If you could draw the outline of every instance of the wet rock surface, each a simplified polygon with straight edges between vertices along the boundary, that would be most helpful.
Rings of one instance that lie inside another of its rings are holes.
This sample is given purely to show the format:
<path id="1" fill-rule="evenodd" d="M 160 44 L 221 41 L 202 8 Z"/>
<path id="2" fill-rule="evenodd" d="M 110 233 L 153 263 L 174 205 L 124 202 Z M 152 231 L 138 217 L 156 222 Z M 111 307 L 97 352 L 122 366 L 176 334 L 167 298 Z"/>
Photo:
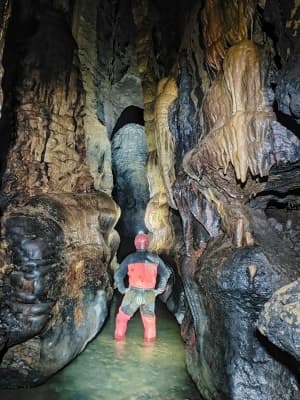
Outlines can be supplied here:
<path id="1" fill-rule="evenodd" d="M 282 350 L 290 354 L 296 359 L 299 364 L 300 360 L 300 281 L 298 278 L 296 281 L 284 286 L 276 291 L 265 305 L 258 319 L 257 326 L 261 333 L 268 338 L 268 340 L 277 346 Z"/>
<path id="2" fill-rule="evenodd" d="M 2 353 L 0 369 L 0 387 L 25 387 L 39 384 L 65 365 L 84 349 L 86 345 L 100 330 L 108 313 L 108 305 L 112 295 L 109 266 L 118 246 L 118 236 L 113 229 L 119 215 L 119 209 L 108 195 L 99 193 L 92 195 L 47 195 L 30 198 L 22 207 L 7 211 L 3 218 L 4 236 L 5 240 L 2 244 L 1 251 L 6 262 L 0 271 L 0 295 L 1 299 L 0 314 L 0 329 Z"/>
<path id="3" fill-rule="evenodd" d="M 257 246 L 232 250 L 230 243 L 220 238 L 209 244 L 197 268 L 195 276 L 197 284 L 194 289 L 194 299 L 199 298 L 199 302 L 192 305 L 198 314 L 193 330 L 186 319 L 183 325 L 183 332 L 186 336 L 188 368 L 200 391 L 206 399 L 269 399 L 300 399 L 300 393 L 297 383 L 297 369 L 295 363 L 283 353 L 266 341 L 256 328 L 256 322 L 264 306 L 276 289 L 294 280 L 297 275 L 297 257 L 270 228 L 268 232 L 256 234 Z M 263 237 L 268 237 L 268 243 Z M 256 221 L 258 229 L 260 224 Z"/>

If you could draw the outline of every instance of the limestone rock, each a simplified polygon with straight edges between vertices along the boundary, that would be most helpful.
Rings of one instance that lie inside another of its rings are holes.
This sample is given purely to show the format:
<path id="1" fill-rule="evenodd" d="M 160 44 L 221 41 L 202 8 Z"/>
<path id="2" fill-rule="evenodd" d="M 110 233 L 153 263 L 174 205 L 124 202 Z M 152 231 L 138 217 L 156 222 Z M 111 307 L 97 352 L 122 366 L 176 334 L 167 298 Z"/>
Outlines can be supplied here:
<path id="1" fill-rule="evenodd" d="M 100 330 L 108 313 L 108 305 L 113 293 L 110 277 L 109 266 L 116 253 L 119 243 L 119 237 L 113 229 L 120 214 L 119 209 L 109 196 L 104 193 L 96 194 L 57 194 L 38 196 L 29 198 L 22 207 L 8 210 L 3 218 L 3 229 L 5 240 L 2 244 L 1 253 L 5 261 L 0 274 L 1 319 L 0 328 L 1 342 L 5 342 L 5 349 L 2 353 L 0 387 L 21 387 L 35 385 L 41 383 L 72 360 Z"/>
<path id="2" fill-rule="evenodd" d="M 271 296 L 273 291 L 294 279 L 297 275 L 297 261 L 287 249 L 286 244 L 277 242 L 271 230 L 268 234 L 268 243 L 262 243 L 258 246 L 232 250 L 230 244 L 220 238 L 209 244 L 196 268 L 196 285 L 191 277 L 185 287 L 189 301 L 193 323 L 189 326 L 189 318 L 184 322 L 182 329 L 186 344 L 186 354 L 187 366 L 203 397 L 208 400 L 237 399 L 299 399 L 300 393 L 296 377 L 297 371 L 290 363 L 288 368 L 281 360 L 274 346 L 268 346 L 262 335 L 259 335 L 256 329 L 256 321 L 266 302 Z M 187 258 L 183 264 L 191 265 L 193 261 Z M 275 245 L 278 249 L 275 256 L 273 251 Z"/>
<path id="3" fill-rule="evenodd" d="M 299 363 L 300 359 L 300 281 L 299 279 L 284 286 L 276 291 L 265 305 L 259 317 L 257 324 L 259 331 L 269 339 L 274 344 L 284 351 L 292 355 Z"/>

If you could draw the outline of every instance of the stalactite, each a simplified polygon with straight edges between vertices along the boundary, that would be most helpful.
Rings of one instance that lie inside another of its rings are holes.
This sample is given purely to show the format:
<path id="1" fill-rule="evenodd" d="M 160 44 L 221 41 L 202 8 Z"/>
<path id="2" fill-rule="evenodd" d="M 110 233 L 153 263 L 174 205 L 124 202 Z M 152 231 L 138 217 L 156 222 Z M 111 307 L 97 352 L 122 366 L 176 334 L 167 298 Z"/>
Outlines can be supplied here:
<path id="1" fill-rule="evenodd" d="M 273 124 L 275 116 L 270 107 L 270 103 L 266 89 L 266 82 L 262 78 L 260 54 L 258 48 L 250 41 L 243 41 L 229 49 L 223 63 L 224 73 L 219 73 L 207 94 L 204 106 L 206 134 L 196 147 L 186 157 L 183 164 L 185 171 L 197 181 L 199 181 L 206 198 L 214 203 L 223 221 L 223 228 L 233 237 L 237 246 L 253 244 L 251 229 L 243 199 L 248 197 L 263 187 L 263 183 L 255 183 L 253 178 L 267 176 L 270 169 L 276 160 L 274 146 Z M 236 207 L 231 207 L 233 201 Z"/>
<path id="2" fill-rule="evenodd" d="M 239 42 L 250 38 L 250 30 L 252 26 L 252 22 L 254 10 L 254 1 L 250 0 L 228 0 L 224 1 L 218 0 L 206 0 L 202 12 L 203 36 L 206 49 L 206 63 L 213 71 L 218 72 L 221 70 L 224 57 L 229 46 L 236 44 Z"/>
<path id="3" fill-rule="evenodd" d="M 207 118 L 207 127 L 210 131 L 199 145 L 200 153 L 197 157 L 203 162 L 214 166 L 214 168 L 221 169 L 226 173 L 229 163 L 233 165 L 238 181 L 245 183 L 248 177 L 249 170 L 253 176 L 267 176 L 270 169 L 275 162 L 273 151 L 272 123 L 275 119 L 275 115 L 269 105 L 269 101 L 266 97 L 266 92 L 261 79 L 259 49 L 250 41 L 245 41 L 233 47 L 227 52 L 224 62 L 224 74 L 220 75 L 213 83 L 207 95 L 206 102 L 204 107 Z M 215 102 L 222 97 L 222 101 Z"/>

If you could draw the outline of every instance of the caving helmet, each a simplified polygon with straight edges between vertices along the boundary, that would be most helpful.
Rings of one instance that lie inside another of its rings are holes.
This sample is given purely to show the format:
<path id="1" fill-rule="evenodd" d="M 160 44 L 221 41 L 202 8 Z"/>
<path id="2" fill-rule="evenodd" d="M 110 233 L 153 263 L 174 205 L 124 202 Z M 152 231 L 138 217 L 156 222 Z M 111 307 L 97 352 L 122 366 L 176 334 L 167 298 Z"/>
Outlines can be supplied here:
<path id="1" fill-rule="evenodd" d="M 136 235 L 136 236 L 134 240 L 134 244 L 136 249 L 139 250 L 147 250 L 149 247 L 149 240 L 148 235 L 141 231 Z"/>

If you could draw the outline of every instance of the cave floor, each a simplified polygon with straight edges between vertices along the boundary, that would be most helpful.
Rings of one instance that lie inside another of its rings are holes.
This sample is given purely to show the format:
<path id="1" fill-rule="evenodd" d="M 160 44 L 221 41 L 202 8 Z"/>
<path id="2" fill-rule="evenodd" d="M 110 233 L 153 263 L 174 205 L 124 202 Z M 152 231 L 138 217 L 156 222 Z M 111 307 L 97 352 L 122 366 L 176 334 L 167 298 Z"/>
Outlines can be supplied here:
<path id="1" fill-rule="evenodd" d="M 180 335 L 179 328 L 176 321 L 163 304 L 157 301 L 157 341 L 148 345 L 143 342 L 143 331 L 139 312 L 129 321 L 127 336 L 124 341 L 117 341 L 113 340 L 114 320 L 119 299 L 115 296 L 111 310 L 111 315 L 102 331 L 75 360 L 44 384 L 38 387 L 30 389 L 8 390 L 0 390 L 0 400 L 7 400 L 159 400 L 200 400 L 200 396 L 185 368 L 183 343 Z"/>

